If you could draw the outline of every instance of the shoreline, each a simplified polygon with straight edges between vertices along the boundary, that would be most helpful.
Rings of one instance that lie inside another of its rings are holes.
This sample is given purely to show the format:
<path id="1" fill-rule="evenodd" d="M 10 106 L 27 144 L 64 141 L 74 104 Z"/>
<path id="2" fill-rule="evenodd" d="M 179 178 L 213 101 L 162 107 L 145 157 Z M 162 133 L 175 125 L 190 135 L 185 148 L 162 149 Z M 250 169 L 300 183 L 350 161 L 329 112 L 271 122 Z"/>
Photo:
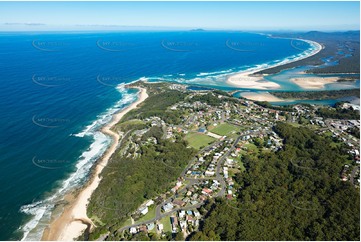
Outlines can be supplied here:
<path id="1" fill-rule="evenodd" d="M 65 206 L 60 216 L 51 221 L 49 226 L 44 231 L 41 240 L 48 240 L 71 241 L 80 236 L 86 228 L 87 229 L 90 225 L 90 229 L 95 226 L 91 219 L 87 215 L 86 211 L 89 200 L 93 192 L 98 186 L 101 180 L 100 174 L 114 152 L 115 152 L 120 140 L 120 135 L 112 130 L 112 129 L 121 119 L 125 114 L 134 109 L 148 97 L 148 95 L 145 88 L 137 87 L 131 87 L 139 89 L 138 99 L 127 107 L 114 114 L 110 122 L 101 128 L 102 133 L 111 137 L 112 139 L 112 143 L 98 160 L 95 164 L 97 164 L 92 168 L 90 180 L 81 188 L 73 201 L 69 201 L 69 205 Z"/>
<path id="2" fill-rule="evenodd" d="M 254 75 L 257 72 L 288 64 L 308 58 L 315 55 L 321 51 L 324 47 L 319 43 L 314 41 L 302 39 L 292 38 L 282 38 L 287 39 L 298 40 L 306 42 L 317 47 L 317 48 L 308 55 L 297 58 L 290 61 L 283 61 L 279 63 L 270 66 L 264 67 L 260 67 L 247 70 L 236 73 L 227 77 L 226 83 L 233 87 L 244 88 L 251 88 L 259 90 L 276 90 L 280 88 L 280 85 L 272 81 L 268 81 L 263 78 L 265 75 L 260 74 Z"/>

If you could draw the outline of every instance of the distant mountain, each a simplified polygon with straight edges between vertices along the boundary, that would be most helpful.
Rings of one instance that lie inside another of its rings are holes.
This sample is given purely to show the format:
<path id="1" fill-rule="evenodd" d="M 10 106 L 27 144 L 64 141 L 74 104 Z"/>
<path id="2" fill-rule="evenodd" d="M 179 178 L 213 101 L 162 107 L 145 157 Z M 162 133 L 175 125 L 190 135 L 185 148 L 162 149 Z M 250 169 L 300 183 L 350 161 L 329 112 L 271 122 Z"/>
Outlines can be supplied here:
<path id="1" fill-rule="evenodd" d="M 196 32 L 201 32 L 206 30 L 199 28 L 197 29 L 193 29 L 189 31 Z"/>
<path id="2" fill-rule="evenodd" d="M 352 37 L 359 39 L 360 33 L 360 31 L 358 30 L 349 30 L 351 31 L 339 32 L 326 32 L 316 31 L 312 31 L 302 34 L 303 37 L 318 38 L 330 37 L 343 38 L 343 37 L 354 38 Z"/>

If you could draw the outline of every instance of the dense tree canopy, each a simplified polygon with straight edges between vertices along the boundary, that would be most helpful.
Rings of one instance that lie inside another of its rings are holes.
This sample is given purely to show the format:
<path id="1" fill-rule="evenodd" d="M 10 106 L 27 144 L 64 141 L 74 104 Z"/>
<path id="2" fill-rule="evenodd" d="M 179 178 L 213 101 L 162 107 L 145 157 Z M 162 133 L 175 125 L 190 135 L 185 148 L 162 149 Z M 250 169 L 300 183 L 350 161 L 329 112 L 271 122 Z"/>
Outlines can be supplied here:
<path id="1" fill-rule="evenodd" d="M 261 155 L 257 157 L 246 157 L 244 160 L 246 172 L 236 177 L 235 181 L 242 186 L 235 201 L 220 199 L 207 206 L 208 212 L 199 232 L 192 235 L 191 240 L 359 240 L 359 191 L 349 183 L 340 181 L 339 174 L 343 164 L 350 162 L 342 147 L 338 148 L 331 148 L 329 138 L 319 136 L 305 128 L 295 128 L 289 125 L 281 123 L 276 126 L 275 130 L 284 140 L 284 148 L 275 154 L 270 153 Z"/>
<path id="2" fill-rule="evenodd" d="M 343 101 L 338 103 L 336 103 L 335 108 L 323 107 L 325 108 L 319 108 L 316 113 L 320 116 L 325 118 L 342 119 L 359 119 L 360 117 L 360 112 L 356 110 L 350 109 L 352 108 L 346 109 L 348 108 L 342 108 Z"/>

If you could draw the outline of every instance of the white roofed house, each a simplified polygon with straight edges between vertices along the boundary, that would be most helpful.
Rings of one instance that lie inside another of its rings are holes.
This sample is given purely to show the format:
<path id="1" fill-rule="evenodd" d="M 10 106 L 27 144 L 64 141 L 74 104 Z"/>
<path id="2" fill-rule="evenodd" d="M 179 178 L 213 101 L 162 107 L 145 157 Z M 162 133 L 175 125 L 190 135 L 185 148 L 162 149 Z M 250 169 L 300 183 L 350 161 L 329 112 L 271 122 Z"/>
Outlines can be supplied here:
<path id="1" fill-rule="evenodd" d="M 165 212 L 171 211 L 173 208 L 173 204 L 172 203 L 168 203 L 164 205 L 163 208 Z"/>
<path id="2" fill-rule="evenodd" d="M 148 207 L 146 206 L 142 207 L 139 209 L 139 211 L 140 213 L 144 215 L 148 213 Z"/>
<path id="3" fill-rule="evenodd" d="M 153 205 L 154 203 L 154 201 L 152 200 L 150 200 L 146 202 L 145 206 L 148 206 L 146 207 Z"/>
<path id="4" fill-rule="evenodd" d="M 185 212 L 186 211 L 182 210 L 180 211 L 179 212 L 179 217 L 182 218 L 185 216 Z"/>
<path id="5" fill-rule="evenodd" d="M 214 171 L 210 171 L 208 169 L 205 173 L 206 176 L 214 176 L 215 172 Z"/>
<path id="6" fill-rule="evenodd" d="M 154 223 L 150 223 L 146 225 L 148 230 L 153 230 L 155 226 L 155 224 Z"/>
<path id="7" fill-rule="evenodd" d="M 201 217 L 201 213 L 200 215 L 199 211 L 195 210 L 194 213 L 194 214 L 196 218 L 200 218 Z"/>
<path id="8" fill-rule="evenodd" d="M 137 228 L 135 227 L 131 227 L 130 230 L 131 235 L 132 234 L 136 234 L 137 232 Z"/>

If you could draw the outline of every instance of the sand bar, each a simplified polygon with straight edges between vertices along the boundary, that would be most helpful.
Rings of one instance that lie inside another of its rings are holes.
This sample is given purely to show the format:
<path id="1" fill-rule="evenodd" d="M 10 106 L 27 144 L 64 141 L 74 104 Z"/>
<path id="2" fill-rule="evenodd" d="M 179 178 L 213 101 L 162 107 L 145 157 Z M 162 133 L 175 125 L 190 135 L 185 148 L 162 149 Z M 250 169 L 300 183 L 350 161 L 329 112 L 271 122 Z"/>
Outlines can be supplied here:
<path id="1" fill-rule="evenodd" d="M 291 78 L 290 81 L 291 81 L 299 86 L 304 89 L 322 89 L 324 88 L 326 84 L 335 83 L 340 78 L 338 77 L 304 77 L 300 78 Z"/>
<path id="2" fill-rule="evenodd" d="M 262 93 L 248 92 L 243 92 L 239 94 L 244 98 L 255 101 L 260 101 L 277 102 L 281 102 L 286 100 L 284 100 L 279 98 L 267 92 Z"/>
<path id="3" fill-rule="evenodd" d="M 280 85 L 274 82 L 268 81 L 262 78 L 264 77 L 262 76 L 252 76 L 253 72 L 244 72 L 242 73 L 238 73 L 231 76 L 227 78 L 227 83 L 233 86 L 244 88 L 261 89 L 263 90 L 276 89 L 280 88 Z"/>
<path id="4" fill-rule="evenodd" d="M 126 108 L 115 114 L 110 122 L 104 126 L 101 130 L 104 134 L 109 135 L 112 139 L 112 143 L 98 162 L 98 164 L 95 168 L 92 178 L 80 192 L 78 196 L 66 207 L 61 215 L 50 224 L 49 228 L 45 230 L 42 239 L 43 240 L 71 241 L 80 236 L 87 227 L 86 224 L 94 225 L 90 218 L 87 217 L 86 209 L 90 198 L 93 192 L 98 186 L 101 180 L 99 175 L 110 158 L 115 151 L 120 139 L 120 135 L 110 129 L 118 123 L 125 114 L 134 109 L 148 97 L 146 89 L 140 88 L 139 99 Z"/>
<path id="5" fill-rule="evenodd" d="M 299 40 L 307 42 L 316 47 L 314 50 L 307 55 L 296 58 L 278 63 L 271 66 L 262 66 L 255 68 L 250 69 L 247 71 L 240 72 L 230 76 L 227 78 L 227 82 L 229 85 L 241 88 L 249 88 L 261 90 L 274 89 L 279 89 L 280 85 L 274 82 L 268 81 L 264 79 L 264 75 L 259 75 L 255 76 L 254 73 L 268 69 L 298 61 L 312 56 L 318 53 L 323 49 L 322 45 L 314 41 L 307 40 L 301 39 L 294 39 Z M 283 39 L 288 39 L 287 37 Z"/>

